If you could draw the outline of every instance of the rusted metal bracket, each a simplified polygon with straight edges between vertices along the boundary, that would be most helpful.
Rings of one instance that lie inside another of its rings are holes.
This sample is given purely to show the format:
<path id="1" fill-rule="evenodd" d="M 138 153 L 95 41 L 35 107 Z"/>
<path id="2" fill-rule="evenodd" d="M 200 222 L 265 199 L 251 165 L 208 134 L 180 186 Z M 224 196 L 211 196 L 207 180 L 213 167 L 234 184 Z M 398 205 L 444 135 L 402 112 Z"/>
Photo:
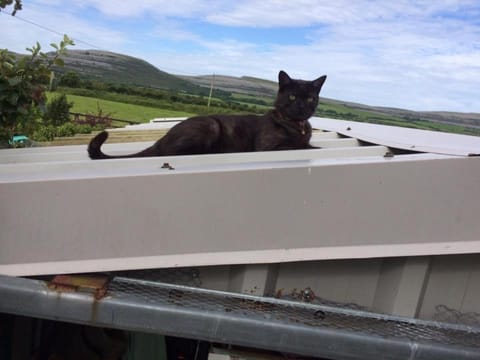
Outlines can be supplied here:
<path id="1" fill-rule="evenodd" d="M 96 300 L 100 300 L 106 296 L 109 281 L 110 281 L 109 277 L 105 275 L 56 275 L 48 284 L 48 288 L 60 292 L 85 292 L 92 293 L 95 299 Z"/>

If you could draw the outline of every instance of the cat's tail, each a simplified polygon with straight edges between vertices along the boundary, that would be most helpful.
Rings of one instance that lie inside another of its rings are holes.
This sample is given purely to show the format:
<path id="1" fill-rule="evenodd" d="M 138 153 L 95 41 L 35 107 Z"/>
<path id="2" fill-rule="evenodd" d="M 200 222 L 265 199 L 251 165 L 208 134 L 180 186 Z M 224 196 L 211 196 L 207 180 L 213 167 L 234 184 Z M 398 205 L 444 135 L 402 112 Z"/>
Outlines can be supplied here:
<path id="1" fill-rule="evenodd" d="M 152 156 L 156 156 L 151 149 L 151 147 L 134 154 L 113 156 L 105 154 L 101 151 L 101 147 L 107 139 L 109 135 L 107 131 L 102 131 L 93 138 L 90 142 L 87 150 L 90 158 L 94 160 L 99 159 L 107 159 L 126 158 L 141 157 Z"/>
<path id="2" fill-rule="evenodd" d="M 110 156 L 105 154 L 101 151 L 101 147 L 102 145 L 107 139 L 109 135 L 107 131 L 102 131 L 93 138 L 90 142 L 88 146 L 88 150 L 87 150 L 90 158 L 93 159 L 107 159 L 112 157 Z"/>

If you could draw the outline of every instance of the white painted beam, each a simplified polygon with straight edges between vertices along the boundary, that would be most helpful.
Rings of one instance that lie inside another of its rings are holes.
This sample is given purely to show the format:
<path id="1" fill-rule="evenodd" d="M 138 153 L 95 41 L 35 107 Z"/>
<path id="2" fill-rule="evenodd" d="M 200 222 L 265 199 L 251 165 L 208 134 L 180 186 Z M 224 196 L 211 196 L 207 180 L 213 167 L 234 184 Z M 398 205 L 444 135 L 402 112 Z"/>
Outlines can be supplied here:
<path id="1" fill-rule="evenodd" d="M 80 162 L 84 172 L 73 173 L 60 167 L 55 172 L 51 169 L 44 173 L 7 175 L 0 184 L 0 273 L 17 275 L 224 264 L 273 263 L 289 261 L 469 253 L 480 252 L 480 223 L 477 218 L 480 208 L 478 181 L 480 177 L 480 159 L 422 154 L 399 156 L 387 160 L 382 157 L 338 159 L 332 158 L 293 162 L 244 163 L 177 167 L 171 170 L 151 166 L 150 160 L 136 163 L 145 166 L 136 168 L 126 161 L 114 161 Z"/>

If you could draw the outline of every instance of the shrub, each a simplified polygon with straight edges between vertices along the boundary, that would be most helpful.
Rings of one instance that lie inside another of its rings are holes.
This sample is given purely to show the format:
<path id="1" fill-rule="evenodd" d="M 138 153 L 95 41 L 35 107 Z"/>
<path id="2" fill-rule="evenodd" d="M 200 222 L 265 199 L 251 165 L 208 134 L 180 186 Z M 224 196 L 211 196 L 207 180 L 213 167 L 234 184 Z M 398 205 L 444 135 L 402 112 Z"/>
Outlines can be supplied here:
<path id="1" fill-rule="evenodd" d="M 65 93 L 52 99 L 47 105 L 45 113 L 43 117 L 45 123 L 51 125 L 58 126 L 62 125 L 66 123 L 70 120 L 70 110 L 73 106 L 73 102 L 68 102 Z"/>
<path id="2" fill-rule="evenodd" d="M 33 140 L 41 142 L 50 141 L 54 140 L 55 137 L 64 137 L 73 136 L 76 134 L 88 134 L 95 130 L 103 130 L 103 128 L 97 126 L 93 127 L 89 125 L 82 125 L 69 122 L 57 127 L 50 125 L 43 125 L 37 128 L 37 130 L 33 133 L 32 138 Z"/>
<path id="3" fill-rule="evenodd" d="M 63 66 L 63 61 L 60 57 L 65 54 L 67 45 L 73 45 L 73 41 L 65 35 L 59 45 L 50 44 L 56 51 L 51 55 L 41 52 L 41 48 L 39 43 L 32 47 L 27 49 L 31 54 L 27 56 L 17 56 L 13 54 L 6 49 L 0 49 L 0 107 L 2 110 L 0 113 L 0 137 L 9 139 L 13 134 L 26 131 L 26 136 L 33 132 L 37 124 L 36 120 L 45 107 L 45 91 L 51 79 L 53 78 L 51 69 L 53 65 Z"/>
<path id="4" fill-rule="evenodd" d="M 81 87 L 82 83 L 81 79 L 77 72 L 69 71 L 62 75 L 62 76 L 59 82 L 60 87 L 61 86 L 65 86 L 75 88 Z"/>
<path id="5" fill-rule="evenodd" d="M 55 138 L 56 134 L 56 129 L 55 127 L 51 125 L 46 125 L 48 126 L 41 126 L 36 130 L 34 132 L 32 136 L 33 140 L 38 141 L 51 141 Z"/>
<path id="6" fill-rule="evenodd" d="M 78 132 L 77 125 L 76 125 L 72 123 L 66 123 L 56 128 L 56 132 L 55 136 L 61 137 L 72 136 L 76 134 Z"/>
<path id="7" fill-rule="evenodd" d="M 81 125 L 75 124 L 77 131 L 76 133 L 84 134 L 88 134 L 92 132 L 95 129 L 88 125 Z M 103 130 L 102 128 L 101 130 Z"/>

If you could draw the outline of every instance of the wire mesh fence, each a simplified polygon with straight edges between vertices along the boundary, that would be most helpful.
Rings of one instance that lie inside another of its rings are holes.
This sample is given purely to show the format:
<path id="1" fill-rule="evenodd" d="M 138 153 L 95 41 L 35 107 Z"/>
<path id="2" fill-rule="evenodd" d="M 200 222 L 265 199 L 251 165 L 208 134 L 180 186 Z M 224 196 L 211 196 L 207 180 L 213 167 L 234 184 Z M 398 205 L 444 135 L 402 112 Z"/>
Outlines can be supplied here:
<path id="1" fill-rule="evenodd" d="M 446 324 L 405 319 L 362 311 L 302 302 L 263 297 L 257 297 L 240 294 L 227 293 L 185 286 L 162 284 L 151 280 L 159 276 L 164 279 L 168 274 L 148 274 L 149 279 L 140 279 L 117 277 L 110 283 L 109 290 L 111 295 L 118 298 L 127 297 L 131 301 L 148 304 L 152 306 L 172 306 L 185 311 L 213 314 L 252 321 L 268 322 L 274 325 L 308 327 L 312 329 L 317 328 L 326 328 L 344 332 L 349 332 L 383 338 L 427 342 L 478 348 L 480 353 L 480 329 L 471 328 L 467 331 L 463 328 Z"/>

